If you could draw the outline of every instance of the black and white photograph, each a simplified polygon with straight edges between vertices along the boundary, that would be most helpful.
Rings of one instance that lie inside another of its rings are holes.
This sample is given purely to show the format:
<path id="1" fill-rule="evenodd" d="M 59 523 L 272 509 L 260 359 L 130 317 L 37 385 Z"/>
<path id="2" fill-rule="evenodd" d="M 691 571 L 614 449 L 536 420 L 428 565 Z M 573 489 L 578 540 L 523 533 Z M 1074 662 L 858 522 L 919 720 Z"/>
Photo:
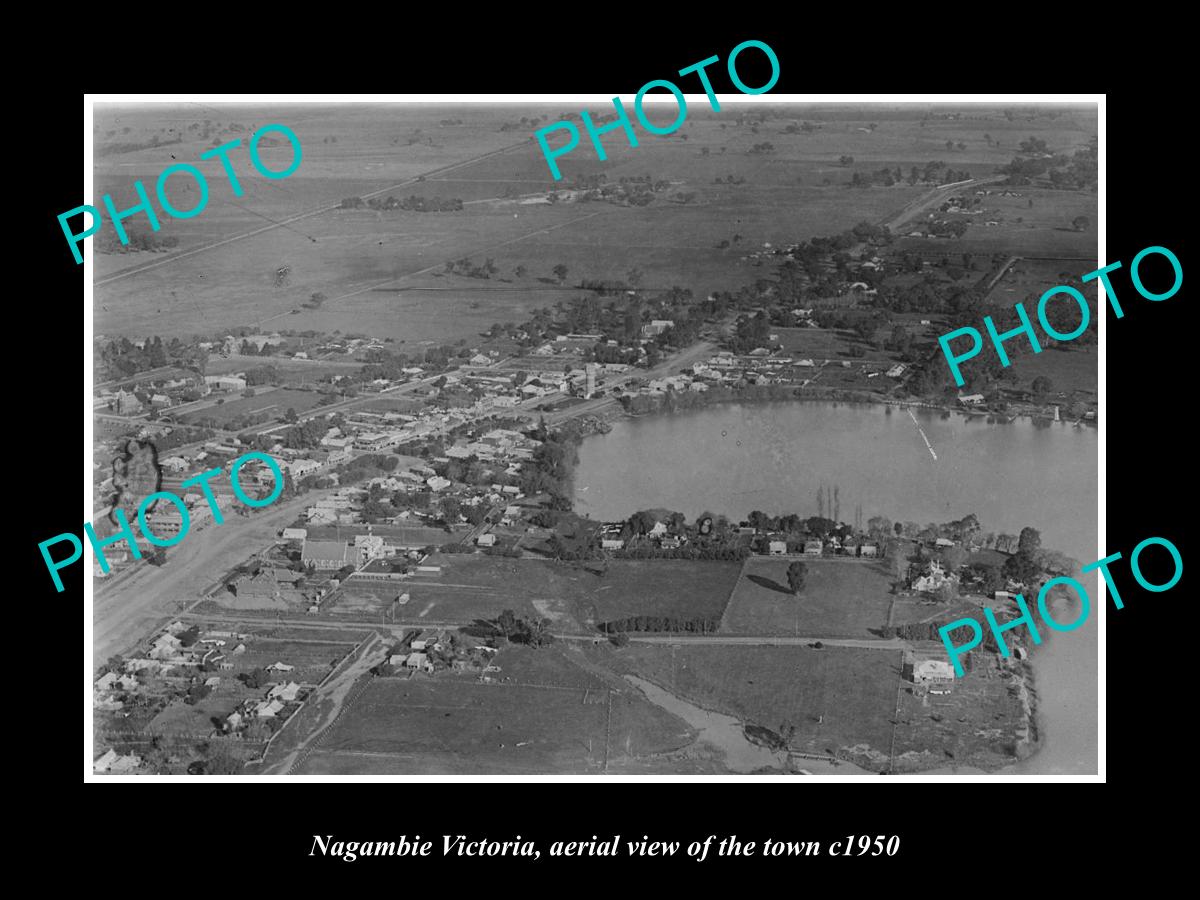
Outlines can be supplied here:
<path id="1" fill-rule="evenodd" d="M 721 57 L 704 84 L 692 73 L 642 94 L 305 97 L 88 96 L 83 205 L 61 216 L 63 258 L 88 281 L 90 531 L 63 511 L 61 534 L 38 536 L 49 591 L 81 571 L 90 603 L 85 780 L 428 778 L 615 780 L 753 777 L 819 781 L 1102 780 L 1100 607 L 1115 615 L 1099 570 L 1103 533 L 1100 319 L 1119 330 L 1104 290 L 1104 96 L 995 99 L 886 95 L 818 99 L 760 89 L 772 69 L 751 45 L 740 84 Z M 1147 291 L 1167 291 L 1174 257 L 1151 253 L 1139 265 Z M 1126 307 L 1137 306 L 1128 256 L 1112 278 Z"/>

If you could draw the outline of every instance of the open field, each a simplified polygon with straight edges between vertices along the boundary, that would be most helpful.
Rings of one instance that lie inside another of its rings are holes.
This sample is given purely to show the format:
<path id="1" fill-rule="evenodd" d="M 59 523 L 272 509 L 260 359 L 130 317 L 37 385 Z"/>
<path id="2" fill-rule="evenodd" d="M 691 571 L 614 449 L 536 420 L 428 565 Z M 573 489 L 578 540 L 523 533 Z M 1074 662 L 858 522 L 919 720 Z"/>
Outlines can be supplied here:
<path id="1" fill-rule="evenodd" d="M 327 404 L 329 399 L 314 391 L 302 391 L 286 389 L 264 391 L 246 399 L 234 393 L 223 404 L 210 406 L 179 416 L 182 423 L 190 424 L 200 420 L 214 419 L 221 428 L 243 416 L 265 413 L 272 418 L 281 418 L 289 408 L 294 408 L 297 414 L 302 414 L 313 408 Z"/>
<path id="2" fill-rule="evenodd" d="M 244 325 L 370 334 L 411 341 L 467 338 L 497 321 L 522 320 L 528 311 L 569 295 L 577 277 L 620 277 L 636 264 L 644 269 L 647 286 L 684 285 L 698 294 L 740 286 L 753 278 L 757 267 L 738 258 L 747 249 L 841 231 L 863 220 L 882 220 L 928 190 L 920 185 L 850 191 L 844 186 L 853 171 L 923 164 L 936 158 L 981 176 L 1011 159 L 1020 136 L 1038 134 L 1058 150 L 1083 145 L 1094 126 L 1086 112 L 1008 124 L 998 110 L 981 111 L 973 120 L 932 120 L 923 126 L 911 110 L 790 107 L 784 117 L 753 126 L 736 120 L 745 107 L 733 102 L 719 114 L 693 109 L 681 133 L 669 138 L 644 136 L 637 149 L 609 136 L 605 163 L 583 148 L 560 161 L 567 179 L 602 172 L 610 181 L 648 174 L 696 197 L 686 205 L 659 196 L 647 207 L 623 207 L 605 203 L 529 203 L 556 187 L 529 128 L 499 129 L 524 114 L 562 115 L 558 108 L 456 105 L 451 114 L 464 125 L 444 125 L 450 107 L 281 105 L 97 110 L 97 192 L 111 192 L 118 207 L 133 205 L 132 180 L 150 183 L 174 160 L 193 160 L 215 139 L 246 138 L 257 123 L 282 122 L 296 131 L 304 150 L 301 168 L 284 180 L 263 179 L 249 165 L 243 145 L 233 156 L 246 195 L 235 200 L 213 160 L 209 205 L 187 221 L 163 217 L 161 235 L 180 239 L 171 253 L 96 254 L 98 281 L 151 264 L 164 264 L 97 287 L 97 330 L 106 334 L 142 334 L 151 315 L 157 331 L 170 334 L 208 333 Z M 471 204 L 460 212 L 434 213 L 332 210 L 343 198 L 373 193 L 457 197 Z M 493 257 L 511 287 L 541 288 L 554 265 L 564 262 L 572 274 L 561 290 L 493 291 L 499 282 L 438 275 L 446 259 Z M 185 253 L 310 211 L 313 215 L 195 255 Z M 286 142 L 263 149 L 267 164 L 281 167 L 291 158 Z M 812 134 L 784 133 L 785 123 L 805 120 L 820 125 Z M 378 293 L 372 287 L 440 287 L 430 292 Z M 318 290 L 330 298 L 318 311 L 300 308 Z M 1035 242 L 1063 223 L 1054 221 L 1028 231 Z M 712 249 L 737 233 L 744 238 L 737 251 Z M 768 139 L 775 150 L 753 155 L 751 146 Z M 275 272 L 290 265 L 288 283 L 276 287 Z M 966 150 L 945 151 L 944 141 L 964 141 Z M 523 280 L 511 276 L 518 263 L 530 270 Z M 730 175 L 746 179 L 744 184 L 715 184 Z M 854 166 L 837 165 L 842 154 L 854 156 Z M 874 132 L 862 126 L 877 113 Z M 178 202 L 187 207 L 182 178 Z"/>
<path id="3" fill-rule="evenodd" d="M 819 637 L 877 637 L 869 631 L 885 625 L 891 597 L 889 593 L 891 577 L 885 564 L 813 559 L 806 560 L 808 571 L 806 587 L 798 600 L 794 599 L 787 585 L 787 569 L 791 560 L 753 557 L 747 560 L 726 614 L 723 632 L 734 634 L 790 634 Z"/>
<path id="4" fill-rule="evenodd" d="M 603 576 L 578 567 L 541 560 L 454 554 L 436 554 L 427 563 L 442 566 L 441 576 L 415 576 L 395 586 L 381 583 L 375 588 L 355 587 L 356 591 L 379 595 L 409 591 L 411 602 L 397 609 L 396 622 L 446 621 L 467 623 L 476 619 L 492 619 L 507 607 L 519 615 L 548 618 L 556 630 L 578 631 L 590 630 L 602 622 L 634 615 L 719 617 L 739 572 L 739 563 L 714 562 L 611 560 Z"/>
<path id="5" fill-rule="evenodd" d="M 591 652 L 609 657 L 613 668 L 640 676 L 695 704 L 777 731 L 787 723 L 796 727 L 790 747 L 803 752 L 844 755 L 852 748 L 863 746 L 888 754 L 900 675 L 900 652 L 841 648 L 706 646 L 652 646 L 633 643 L 618 652 L 599 647 Z"/>
<path id="6" fill-rule="evenodd" d="M 893 354 L 881 349 L 877 349 L 863 342 L 850 332 L 841 330 L 816 328 L 773 327 L 770 332 L 779 336 L 779 345 L 797 358 L 828 359 L 850 359 L 848 348 L 853 343 L 860 343 L 865 351 L 865 360 L 893 361 Z M 854 360 L 853 364 L 858 366 L 858 360 Z"/>
<path id="7" fill-rule="evenodd" d="M 647 755 L 675 749 L 691 740 L 686 724 L 636 697 L 616 695 L 610 699 L 607 691 L 519 686 L 416 676 L 412 678 L 381 678 L 370 681 L 324 739 L 319 749 L 298 772 L 302 774 L 385 771 L 398 774 L 530 774 L 556 772 L 601 773 L 608 755 Z"/>
<path id="8" fill-rule="evenodd" d="M 1095 400 L 1098 387 L 1098 357 L 1095 346 L 1080 347 L 1072 343 L 1044 349 L 1040 354 L 1027 354 L 1013 360 L 1012 368 L 1016 376 L 1016 387 L 1023 390 L 1031 390 L 1032 381 L 1040 376 L 1046 376 L 1051 382 L 1050 398 L 1054 398 L 1061 394 L 1071 395 L 1079 391 Z"/>

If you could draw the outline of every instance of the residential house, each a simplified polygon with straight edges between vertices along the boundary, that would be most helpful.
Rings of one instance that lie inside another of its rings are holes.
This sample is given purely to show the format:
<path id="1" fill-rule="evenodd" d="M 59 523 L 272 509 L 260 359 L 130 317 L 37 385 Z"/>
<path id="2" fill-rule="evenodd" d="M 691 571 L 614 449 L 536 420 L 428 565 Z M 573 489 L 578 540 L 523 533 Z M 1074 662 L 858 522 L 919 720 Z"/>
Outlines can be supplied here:
<path id="1" fill-rule="evenodd" d="M 267 695 L 267 699 L 277 699 L 287 702 L 292 702 L 296 700 L 299 693 L 302 689 L 300 685 L 295 682 L 288 682 L 286 685 L 278 684 L 271 688 Z"/>
<path id="2" fill-rule="evenodd" d="M 768 545 L 768 551 L 769 555 L 784 555 L 787 551 L 787 545 L 785 541 L 770 541 Z"/>

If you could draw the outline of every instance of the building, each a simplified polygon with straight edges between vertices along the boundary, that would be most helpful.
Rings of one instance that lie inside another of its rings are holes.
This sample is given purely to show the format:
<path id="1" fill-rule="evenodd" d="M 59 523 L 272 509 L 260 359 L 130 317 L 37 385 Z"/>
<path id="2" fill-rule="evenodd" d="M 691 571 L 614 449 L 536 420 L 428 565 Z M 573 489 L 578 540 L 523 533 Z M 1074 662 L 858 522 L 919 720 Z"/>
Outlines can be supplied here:
<path id="1" fill-rule="evenodd" d="M 264 700 L 257 704 L 254 711 L 256 716 L 262 718 L 273 718 L 285 708 L 285 704 L 278 699 Z"/>
<path id="2" fill-rule="evenodd" d="M 421 652 L 413 652 L 406 657 L 405 664 L 407 668 L 416 669 L 426 668 L 428 664 L 426 653 Z"/>
<path id="3" fill-rule="evenodd" d="M 621 550 L 624 546 L 623 540 L 615 538 L 604 538 L 601 542 L 602 549 L 607 550 Z"/>
<path id="4" fill-rule="evenodd" d="M 985 399 L 982 394 L 976 393 L 977 394 L 959 395 L 959 400 L 966 405 L 976 406 L 984 403 Z"/>
<path id="5" fill-rule="evenodd" d="M 267 699 L 277 699 L 287 702 L 294 702 L 301 690 L 301 686 L 294 682 L 289 682 L 285 685 L 277 684 L 268 692 Z"/>
<path id="6" fill-rule="evenodd" d="M 476 544 L 481 547 L 493 547 L 496 543 L 496 535 L 492 533 L 487 533 L 479 536 L 476 540 Z"/>
<path id="7" fill-rule="evenodd" d="M 343 542 L 319 541 L 305 541 L 302 553 L 302 562 L 306 565 L 312 564 L 317 570 L 335 570 L 340 569 L 347 564 L 349 551 L 348 545 Z"/>
<path id="8" fill-rule="evenodd" d="M 768 551 L 769 555 L 784 555 L 787 551 L 787 545 L 785 541 L 770 541 L 768 545 Z"/>
<path id="9" fill-rule="evenodd" d="M 274 673 L 286 673 L 294 670 L 295 666 L 278 661 L 266 667 L 267 670 Z"/>
<path id="10" fill-rule="evenodd" d="M 304 541 L 307 537 L 307 529 L 303 528 L 284 528 L 281 534 L 281 538 L 286 541 L 291 541 L 295 540 Z"/>
<path id="11" fill-rule="evenodd" d="M 139 756 L 132 754 L 125 756 L 120 755 L 114 749 L 110 749 L 94 761 L 94 772 L 98 774 L 127 774 L 137 769 L 142 760 Z"/>
<path id="12" fill-rule="evenodd" d="M 217 376 L 205 376 L 205 382 L 211 389 L 229 392 L 245 390 L 247 386 L 245 378 L 232 375 L 219 375 Z"/>
<path id="13" fill-rule="evenodd" d="M 652 338 L 662 334 L 667 330 L 674 327 L 675 323 L 671 320 L 652 320 L 652 322 L 642 327 L 642 335 L 646 338 Z"/>
<path id="14" fill-rule="evenodd" d="M 590 398 L 596 393 L 599 367 L 594 363 L 588 363 L 585 367 L 585 389 L 584 398 Z"/>
<path id="15" fill-rule="evenodd" d="M 133 393 L 128 393 L 123 390 L 119 390 L 109 405 L 112 411 L 120 415 L 131 415 L 139 412 L 142 408 L 142 404 Z"/>
<path id="16" fill-rule="evenodd" d="M 804 549 L 804 554 L 808 556 L 821 556 L 823 551 L 823 546 L 821 541 L 817 540 L 810 540 L 805 542 Z"/>
<path id="17" fill-rule="evenodd" d="M 865 543 L 860 546 L 860 557 L 876 557 L 878 554 L 878 549 L 876 545 Z"/>
<path id="18" fill-rule="evenodd" d="M 913 681 L 918 684 L 934 682 L 953 682 L 956 676 L 954 669 L 950 662 L 944 660 L 930 659 L 924 659 L 916 662 L 913 667 Z"/>

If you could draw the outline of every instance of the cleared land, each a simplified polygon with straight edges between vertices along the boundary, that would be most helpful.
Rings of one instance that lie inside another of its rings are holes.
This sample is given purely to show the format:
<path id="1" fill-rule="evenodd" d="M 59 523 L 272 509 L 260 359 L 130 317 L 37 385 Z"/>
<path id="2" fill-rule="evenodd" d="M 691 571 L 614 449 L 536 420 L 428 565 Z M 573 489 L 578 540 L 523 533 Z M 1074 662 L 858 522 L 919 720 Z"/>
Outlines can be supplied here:
<path id="1" fill-rule="evenodd" d="M 805 560 L 808 570 L 806 588 L 797 600 L 789 590 L 786 572 L 791 560 L 753 557 L 747 560 L 725 616 L 723 632 L 734 634 L 783 634 L 819 637 L 878 637 L 870 631 L 886 624 L 891 597 L 889 591 L 892 578 L 885 564 L 813 559 Z"/>
<path id="2" fill-rule="evenodd" d="M 218 427 L 227 427 L 236 420 L 244 416 L 255 416 L 264 413 L 264 420 L 282 418 L 289 408 L 294 408 L 297 414 L 303 414 L 311 409 L 328 403 L 329 399 L 314 391 L 302 391 L 286 389 L 264 391 L 248 398 L 233 394 L 222 404 L 209 406 L 181 415 L 180 420 L 186 424 L 211 419 L 215 421 Z"/>
<path id="3" fill-rule="evenodd" d="M 478 555 L 438 554 L 426 562 L 443 567 L 440 576 L 415 576 L 404 582 L 370 585 L 352 580 L 348 586 L 357 595 L 369 594 L 390 599 L 402 591 L 410 592 L 410 602 L 397 610 L 396 620 L 418 624 L 423 620 L 468 623 L 476 619 L 492 619 L 508 607 L 520 615 L 548 618 L 556 630 L 579 631 L 590 630 L 600 623 L 633 615 L 677 617 L 719 617 L 738 575 L 739 563 L 712 562 L 612 560 L 602 575 L 572 565 L 534 559 L 519 559 Z"/>
<path id="4" fill-rule="evenodd" d="M 613 668 L 642 677 L 695 704 L 777 731 L 792 724 L 796 728 L 789 746 L 800 752 L 861 757 L 869 751 L 889 753 L 901 661 L 900 652 L 843 648 L 696 646 L 651 646 L 634 643 L 610 655 Z"/>
<path id="5" fill-rule="evenodd" d="M 691 740 L 690 729 L 676 718 L 634 696 L 610 695 L 607 689 L 532 686 L 513 683 L 484 684 L 474 680 L 414 677 L 410 678 L 377 678 L 368 683 L 297 773 L 341 774 L 384 771 L 407 774 L 533 774 L 553 772 L 601 773 L 608 758 L 651 755 L 679 748 Z"/>

